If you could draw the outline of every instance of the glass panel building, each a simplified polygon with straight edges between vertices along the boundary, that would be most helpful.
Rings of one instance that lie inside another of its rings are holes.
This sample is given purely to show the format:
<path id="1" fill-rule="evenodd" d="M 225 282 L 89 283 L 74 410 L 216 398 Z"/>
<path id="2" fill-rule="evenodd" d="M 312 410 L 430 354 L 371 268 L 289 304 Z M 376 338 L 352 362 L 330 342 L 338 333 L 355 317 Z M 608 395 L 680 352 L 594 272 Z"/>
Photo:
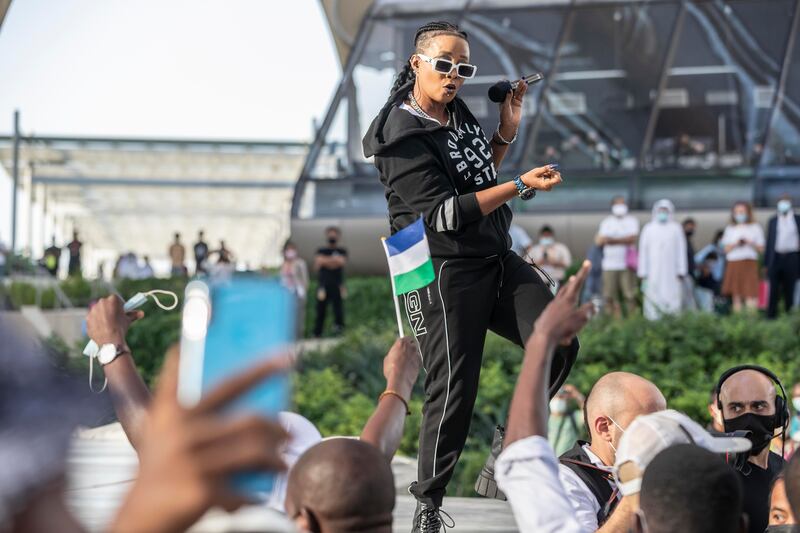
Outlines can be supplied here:
<path id="1" fill-rule="evenodd" d="M 615 1 L 426 0 L 422 1 L 376 0 L 365 18 L 344 69 L 342 80 L 307 158 L 295 192 L 292 210 L 293 220 L 387 217 L 383 190 L 372 162 L 362 157 L 361 138 L 388 96 L 393 79 L 411 53 L 415 29 L 431 20 L 452 20 L 469 33 L 471 61 L 479 67 L 476 78 L 467 81 L 459 93 L 487 132 L 494 131 L 498 121 L 498 107 L 487 99 L 487 89 L 498 80 L 541 72 L 545 80 L 531 87 L 525 99 L 523 125 L 499 172 L 502 182 L 543 163 L 558 162 L 566 179 L 564 185 L 531 203 L 513 202 L 517 214 L 533 209 L 538 213 L 605 212 L 612 195 L 624 194 L 634 208 L 647 209 L 657 198 L 668 197 L 684 210 L 725 210 L 737 199 L 751 200 L 758 206 L 772 206 L 782 192 L 800 193 L 800 43 L 797 38 L 799 0 Z"/>

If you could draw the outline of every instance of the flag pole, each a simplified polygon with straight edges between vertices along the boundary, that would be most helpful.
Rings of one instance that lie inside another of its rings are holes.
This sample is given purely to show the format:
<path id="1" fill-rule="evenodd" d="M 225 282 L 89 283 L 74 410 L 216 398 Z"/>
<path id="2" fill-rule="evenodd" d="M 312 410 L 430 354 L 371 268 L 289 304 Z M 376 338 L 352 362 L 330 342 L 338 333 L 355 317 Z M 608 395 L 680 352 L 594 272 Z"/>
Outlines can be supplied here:
<path id="1" fill-rule="evenodd" d="M 401 316 L 398 297 L 396 291 L 394 277 L 390 270 L 389 275 L 391 284 L 392 292 L 396 314 L 398 328 L 400 338 L 404 337 L 404 333 Z M 389 255 L 388 249 L 385 242 L 387 237 L 381 237 L 381 241 L 388 261 Z"/>

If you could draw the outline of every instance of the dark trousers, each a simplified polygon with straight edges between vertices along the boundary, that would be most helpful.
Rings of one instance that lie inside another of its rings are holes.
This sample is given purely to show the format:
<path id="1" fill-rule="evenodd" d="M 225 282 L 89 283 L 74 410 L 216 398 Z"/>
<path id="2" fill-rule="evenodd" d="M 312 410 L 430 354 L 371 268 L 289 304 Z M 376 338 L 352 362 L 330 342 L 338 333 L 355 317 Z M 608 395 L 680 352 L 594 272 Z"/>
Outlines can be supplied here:
<path id="1" fill-rule="evenodd" d="M 489 329 L 522 347 L 532 332 L 534 323 L 544 308 L 552 299 L 552 293 L 532 267 L 514 253 L 507 253 L 504 257 L 443 259 L 433 258 L 436 280 L 427 287 L 406 294 L 404 300 L 408 319 L 420 347 L 425 373 L 425 394 L 419 444 L 418 481 L 410 490 L 417 499 L 430 505 L 440 506 L 447 486 L 467 438 L 478 387 L 485 336 Z M 564 381 L 577 355 L 578 343 L 576 338 L 571 346 L 561 349 L 554 360 L 551 372 L 551 391 L 558 389 Z"/>
<path id="2" fill-rule="evenodd" d="M 800 253 L 794 252 L 795 253 L 782 254 L 776 253 L 772 264 L 768 272 L 770 287 L 767 314 L 767 318 L 775 318 L 777 315 L 779 298 L 782 296 L 784 300 L 784 308 L 788 312 L 793 304 L 795 287 L 800 273 Z"/>
<path id="3" fill-rule="evenodd" d="M 332 304 L 334 313 L 335 327 L 339 330 L 344 329 L 344 319 L 343 302 L 341 294 L 341 290 L 339 286 L 333 286 L 329 287 L 321 287 L 321 290 L 318 289 L 317 293 L 316 316 L 314 330 L 314 336 L 317 337 L 321 336 L 325 319 L 328 303 Z"/>

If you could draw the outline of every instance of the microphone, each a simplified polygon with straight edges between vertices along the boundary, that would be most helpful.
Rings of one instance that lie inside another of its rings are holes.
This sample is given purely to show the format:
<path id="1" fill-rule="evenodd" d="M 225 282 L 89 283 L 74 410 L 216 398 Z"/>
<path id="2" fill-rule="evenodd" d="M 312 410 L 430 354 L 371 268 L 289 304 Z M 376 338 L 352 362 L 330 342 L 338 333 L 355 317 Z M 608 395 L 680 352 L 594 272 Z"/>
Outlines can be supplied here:
<path id="1" fill-rule="evenodd" d="M 503 103 L 508 92 L 516 89 L 519 81 L 511 82 L 507 80 L 503 80 L 491 86 L 488 91 L 488 96 L 491 101 L 498 103 Z M 529 84 L 539 83 L 544 77 L 542 73 L 536 73 L 526 77 L 523 79 Z"/>

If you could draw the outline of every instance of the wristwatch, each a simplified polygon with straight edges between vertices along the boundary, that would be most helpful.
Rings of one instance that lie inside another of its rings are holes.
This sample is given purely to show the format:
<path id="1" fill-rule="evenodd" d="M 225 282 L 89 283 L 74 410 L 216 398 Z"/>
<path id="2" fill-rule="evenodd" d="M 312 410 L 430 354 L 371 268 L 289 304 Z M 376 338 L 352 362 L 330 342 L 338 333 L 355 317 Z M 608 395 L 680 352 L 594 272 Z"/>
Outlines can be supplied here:
<path id="1" fill-rule="evenodd" d="M 97 354 L 97 359 L 101 365 L 105 365 L 113 361 L 117 357 L 123 353 L 127 352 L 128 350 L 125 346 L 108 343 L 101 346 Z"/>
<path id="2" fill-rule="evenodd" d="M 526 201 L 536 196 L 536 190 L 531 187 L 527 187 L 522 180 L 520 174 L 514 178 L 513 181 L 517 189 L 518 195 L 522 200 Z"/>

